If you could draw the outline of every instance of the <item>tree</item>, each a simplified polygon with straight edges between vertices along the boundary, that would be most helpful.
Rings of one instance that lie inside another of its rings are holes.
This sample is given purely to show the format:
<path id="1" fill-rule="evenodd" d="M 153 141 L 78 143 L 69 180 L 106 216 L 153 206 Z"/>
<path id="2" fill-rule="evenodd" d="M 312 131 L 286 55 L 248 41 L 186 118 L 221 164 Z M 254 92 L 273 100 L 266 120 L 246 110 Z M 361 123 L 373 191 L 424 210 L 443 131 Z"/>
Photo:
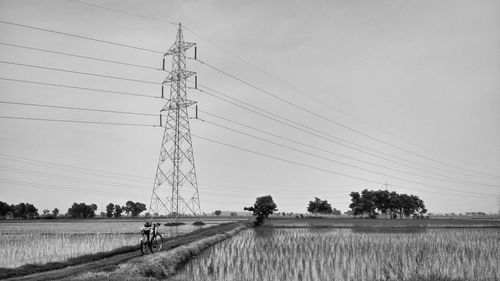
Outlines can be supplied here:
<path id="1" fill-rule="evenodd" d="M 50 210 L 48 209 L 44 209 L 43 212 L 43 216 L 47 217 L 50 213 Z"/>
<path id="2" fill-rule="evenodd" d="M 315 215 L 319 213 L 320 214 L 332 214 L 333 210 L 331 204 L 326 200 L 321 200 L 320 198 L 316 197 L 315 197 L 314 201 L 309 201 L 309 204 L 307 210 L 310 213 Z"/>
<path id="3" fill-rule="evenodd" d="M 381 190 L 375 191 L 364 189 L 360 195 L 357 191 L 350 194 L 352 203 L 348 206 L 351 208 L 353 215 L 356 215 L 366 213 L 372 218 L 376 218 L 379 212 L 383 214 L 388 214 L 391 218 L 407 216 L 420 214 L 421 215 L 427 212 L 423 201 L 416 195 L 399 194 L 396 192 L 390 192 L 386 190 Z"/>
<path id="4" fill-rule="evenodd" d="M 235 216 L 237 216 L 237 213 L 235 212 L 231 212 L 230 215 L 234 217 Z"/>
<path id="5" fill-rule="evenodd" d="M 113 217 L 114 209 L 114 205 L 113 203 L 109 203 L 106 207 L 106 216 L 109 218 Z"/>
<path id="6" fill-rule="evenodd" d="M 258 197 L 255 202 L 253 206 L 249 207 L 245 207 L 244 210 L 249 211 L 251 211 L 253 215 L 257 217 L 256 220 L 255 225 L 258 226 L 263 224 L 265 219 L 270 215 L 277 211 L 278 211 L 277 206 L 270 195 L 259 197 Z"/>
<path id="7" fill-rule="evenodd" d="M 125 206 L 123 206 L 123 209 L 128 217 L 129 213 L 130 214 L 134 205 L 134 202 L 129 200 L 129 201 L 126 202 Z"/>
<path id="8" fill-rule="evenodd" d="M 52 212 L 52 214 L 54 218 L 55 220 L 59 214 L 59 209 L 58 208 L 54 208 Z"/>
<path id="9" fill-rule="evenodd" d="M 222 212 L 220 211 L 222 210 L 218 210 L 214 211 L 214 213 L 216 216 L 220 216 Z"/>
<path id="10" fill-rule="evenodd" d="M 20 203 L 16 205 L 10 205 L 10 207 L 12 214 L 14 218 L 27 219 L 31 219 L 39 216 L 38 211 L 38 210 L 34 205 L 27 203 Z"/>
<path id="11" fill-rule="evenodd" d="M 15 218 L 19 218 L 24 219 L 26 218 L 26 214 L 27 208 L 25 203 L 20 203 L 16 205 L 11 205 L 11 208 L 13 213 L 13 217 Z"/>
<path id="12" fill-rule="evenodd" d="M 117 204 L 118 205 L 115 205 L 114 213 L 114 217 L 116 218 L 121 217 L 121 215 L 123 211 L 122 207 L 121 206 Z"/>
<path id="13" fill-rule="evenodd" d="M 1 201 L 0 202 L 0 219 L 4 219 L 8 214 L 12 212 L 12 209 L 10 205 L 5 202 Z"/>
<path id="14" fill-rule="evenodd" d="M 77 202 L 73 203 L 72 207 L 68 209 L 68 213 L 69 217 L 74 218 L 91 218 L 95 217 L 95 211 L 97 210 L 97 206 L 96 204 L 92 204 L 88 205 L 85 203 L 75 203 Z"/>
<path id="15" fill-rule="evenodd" d="M 129 214 L 133 217 L 137 217 L 140 213 L 146 210 L 146 205 L 142 203 L 139 202 L 127 201 L 125 206 L 123 206 L 123 209 L 128 216 Z"/>
<path id="16" fill-rule="evenodd" d="M 349 207 L 352 211 L 353 216 L 364 213 L 363 212 L 363 210 L 361 202 L 361 197 L 359 193 L 360 192 L 352 192 L 350 193 L 351 199 L 351 203 L 349 206 Z"/>

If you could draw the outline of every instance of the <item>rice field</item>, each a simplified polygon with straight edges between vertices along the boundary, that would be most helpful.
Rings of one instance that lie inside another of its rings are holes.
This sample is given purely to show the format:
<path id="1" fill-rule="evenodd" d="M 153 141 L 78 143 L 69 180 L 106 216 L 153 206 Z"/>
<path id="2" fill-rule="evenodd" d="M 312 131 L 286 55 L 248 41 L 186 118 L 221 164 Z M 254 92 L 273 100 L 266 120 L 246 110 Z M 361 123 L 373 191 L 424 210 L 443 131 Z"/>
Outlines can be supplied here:
<path id="1" fill-rule="evenodd" d="M 30 263 L 42 263 L 63 261 L 77 256 L 112 250 L 123 246 L 138 245 L 140 237 L 139 229 L 143 225 L 142 221 L 121 220 L 117 221 L 105 220 L 90 220 L 88 221 L 60 221 L 18 222 L 0 222 L 0 258 L 0 268 L 11 268 Z M 164 238 L 186 233 L 201 228 L 187 224 L 179 227 L 161 227 L 160 232 Z"/>
<path id="2" fill-rule="evenodd" d="M 262 227 L 255 229 L 248 229 L 230 239 L 217 244 L 186 264 L 172 280 L 262 280 L 348 280 L 365 281 L 388 280 L 500 280 L 500 228 L 441 228 L 422 230 L 415 232 L 365 232 L 361 230 L 344 229 L 282 228 Z"/>

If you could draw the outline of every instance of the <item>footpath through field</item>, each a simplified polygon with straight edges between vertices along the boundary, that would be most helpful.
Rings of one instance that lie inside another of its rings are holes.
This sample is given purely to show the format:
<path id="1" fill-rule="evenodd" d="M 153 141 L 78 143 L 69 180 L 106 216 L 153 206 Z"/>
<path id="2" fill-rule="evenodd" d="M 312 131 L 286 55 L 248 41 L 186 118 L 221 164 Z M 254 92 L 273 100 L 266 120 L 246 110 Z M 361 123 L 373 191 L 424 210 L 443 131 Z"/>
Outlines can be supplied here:
<path id="1" fill-rule="evenodd" d="M 8 280 L 17 280 L 21 281 L 36 280 L 66 280 L 87 272 L 93 272 L 112 271 L 120 264 L 135 258 L 142 256 L 138 246 L 130 248 L 129 252 L 117 254 L 106 258 L 97 260 L 90 262 L 67 267 L 60 269 L 47 271 L 23 276 L 21 276 L 22 272 L 18 272 Z M 228 232 L 240 226 L 245 225 L 248 221 L 242 221 L 236 222 L 227 223 L 199 230 L 182 235 L 168 238 L 164 240 L 162 251 L 166 251 L 201 239 Z"/>

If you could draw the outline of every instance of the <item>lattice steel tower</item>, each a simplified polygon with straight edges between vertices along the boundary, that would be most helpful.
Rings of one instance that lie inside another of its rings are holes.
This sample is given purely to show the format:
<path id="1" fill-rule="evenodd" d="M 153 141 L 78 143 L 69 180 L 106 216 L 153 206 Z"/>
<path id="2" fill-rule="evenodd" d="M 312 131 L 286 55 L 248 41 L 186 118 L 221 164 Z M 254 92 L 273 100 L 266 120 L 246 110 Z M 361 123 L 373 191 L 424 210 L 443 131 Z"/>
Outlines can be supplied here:
<path id="1" fill-rule="evenodd" d="M 150 208 L 150 212 L 159 214 L 166 213 L 176 219 L 183 214 L 200 215 L 201 211 L 200 206 L 198 189 L 188 112 L 188 108 L 196 103 L 187 99 L 186 79 L 196 73 L 186 70 L 186 50 L 196 45 L 195 43 L 184 42 L 181 24 L 179 26 L 176 41 L 163 57 L 163 69 L 165 69 L 165 57 L 172 55 L 172 69 L 162 84 L 162 99 L 165 85 L 170 84 L 170 96 L 160 114 L 160 125 L 162 117 L 166 117 L 165 126 L 157 170 L 152 193 Z M 162 114 L 166 112 L 166 116 Z"/>

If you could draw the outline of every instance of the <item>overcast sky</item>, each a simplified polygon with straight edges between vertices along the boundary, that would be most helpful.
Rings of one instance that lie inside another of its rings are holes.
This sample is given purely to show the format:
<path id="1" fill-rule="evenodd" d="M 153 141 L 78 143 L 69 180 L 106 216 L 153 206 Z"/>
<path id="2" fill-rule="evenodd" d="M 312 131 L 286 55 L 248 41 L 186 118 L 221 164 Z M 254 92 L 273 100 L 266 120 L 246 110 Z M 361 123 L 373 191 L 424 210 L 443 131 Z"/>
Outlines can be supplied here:
<path id="1" fill-rule="evenodd" d="M 500 1 L 102 1 L 23 1 L 0 1 L 0 72 L 0 116 L 151 125 L 139 126 L 69 123 L 0 118 L 0 200 L 10 203 L 29 202 L 41 209 L 58 207 L 64 213 L 73 202 L 96 203 L 101 212 L 108 202 L 123 204 L 129 199 L 149 204 L 163 132 L 157 116 L 131 115 L 18 105 L 11 102 L 157 114 L 165 103 L 158 85 L 29 67 L 25 64 L 162 83 L 167 73 L 153 69 L 162 67 L 162 54 L 47 32 L 5 23 L 9 22 L 163 52 L 174 43 L 179 21 L 183 24 L 185 40 L 197 43 L 199 59 L 239 78 L 266 92 L 260 91 L 193 60 L 188 60 L 187 68 L 198 73 L 199 84 L 255 107 L 287 120 L 278 122 L 200 91 L 189 90 L 188 97 L 198 102 L 200 120 L 190 120 L 202 210 L 208 214 L 217 209 L 238 211 L 254 202 L 257 196 L 271 194 L 282 212 L 305 212 L 308 202 L 316 196 L 329 201 L 336 209 L 347 211 L 350 191 L 387 188 L 398 192 L 419 195 L 432 213 L 481 211 L 498 212 L 500 198 Z M 102 62 L 19 47 L 28 47 L 147 66 L 152 69 Z M 11 79 L 139 94 L 135 96 L 19 82 Z M 259 153 L 252 153 L 208 141 L 199 136 Z M 243 132 L 247 135 L 216 126 L 212 123 Z M 215 116 L 241 123 L 244 127 Z"/>

